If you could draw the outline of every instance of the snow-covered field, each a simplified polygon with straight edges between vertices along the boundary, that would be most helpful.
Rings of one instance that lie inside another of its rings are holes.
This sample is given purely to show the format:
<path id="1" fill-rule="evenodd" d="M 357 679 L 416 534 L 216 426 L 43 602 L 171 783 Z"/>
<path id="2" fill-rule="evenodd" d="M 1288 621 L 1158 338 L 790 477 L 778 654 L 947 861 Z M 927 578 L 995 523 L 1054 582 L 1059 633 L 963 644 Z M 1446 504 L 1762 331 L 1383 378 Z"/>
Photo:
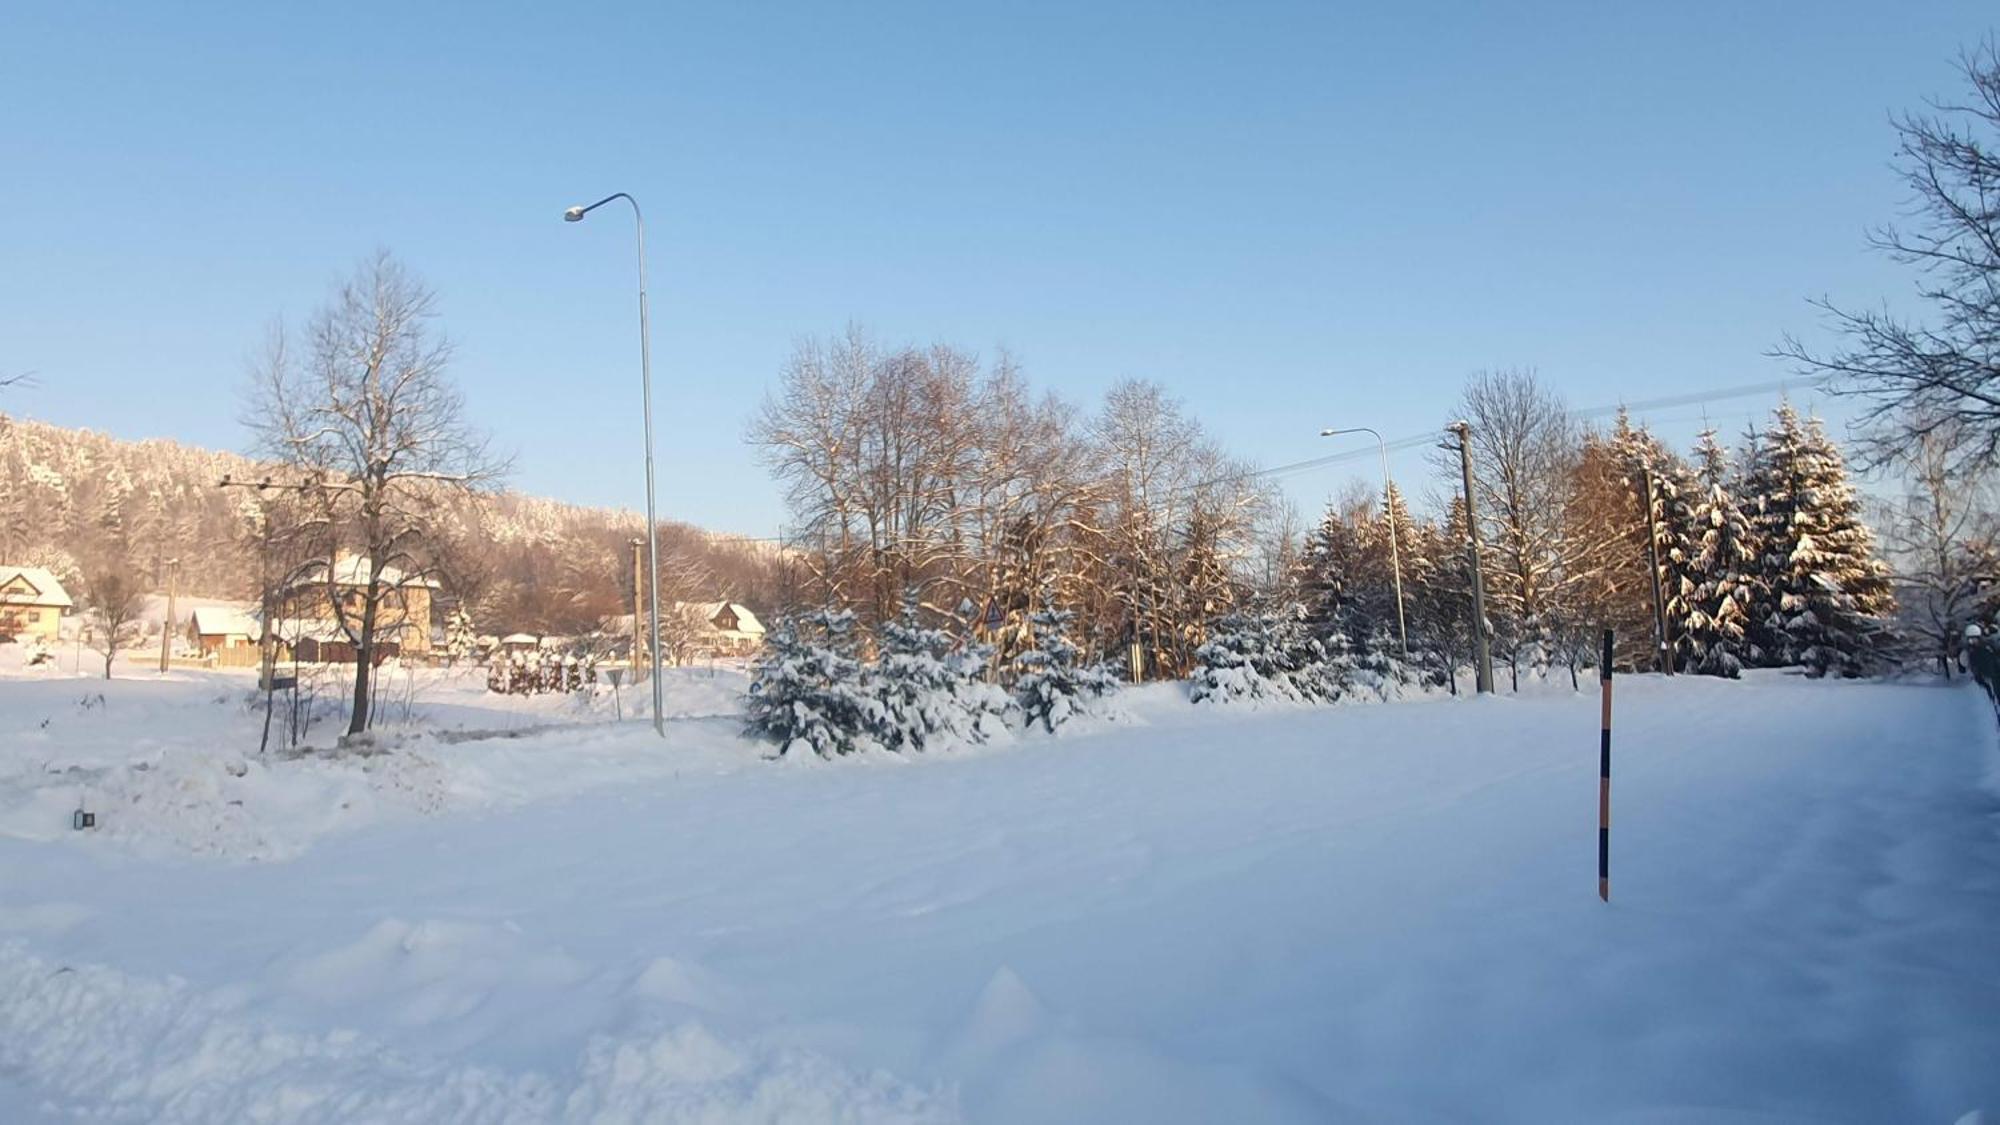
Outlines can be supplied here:
<path id="1" fill-rule="evenodd" d="M 1190 707 L 1172 684 L 1127 694 L 1121 721 L 921 759 L 776 764 L 738 734 L 740 675 L 679 672 L 670 683 L 668 741 L 600 702 L 488 697 L 476 678 L 424 679 L 378 755 L 258 759 L 249 674 L 193 672 L 112 680 L 0 673 L 0 1120 L 267 1121 L 1951 1121 L 2000 1103 L 2000 815 L 1992 712 L 1970 688 L 1817 683 L 1768 673 L 1740 682 L 1642 677 L 1619 682 L 1612 904 L 1595 899 L 1597 705 L 1594 693 L 1254 712 Z M 69 829 L 79 801 L 100 817 L 94 832 Z"/>

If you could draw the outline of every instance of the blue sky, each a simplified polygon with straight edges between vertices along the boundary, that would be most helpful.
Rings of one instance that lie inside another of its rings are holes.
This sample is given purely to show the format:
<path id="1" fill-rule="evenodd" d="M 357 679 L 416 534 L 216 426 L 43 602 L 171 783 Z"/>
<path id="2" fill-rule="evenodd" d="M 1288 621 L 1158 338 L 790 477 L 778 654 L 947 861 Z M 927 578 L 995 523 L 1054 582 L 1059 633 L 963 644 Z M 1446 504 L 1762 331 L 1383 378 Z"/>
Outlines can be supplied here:
<path id="1" fill-rule="evenodd" d="M 238 401 L 245 361 L 271 318 L 307 315 L 333 280 L 378 246 L 390 248 L 437 287 L 473 413 L 517 458 L 516 488 L 580 502 L 638 506 L 639 437 L 630 228 L 619 214 L 564 225 L 562 207 L 626 189 L 648 208 L 663 513 L 734 533 L 771 534 L 784 516 L 741 431 L 796 339 L 859 322 L 885 340 L 1011 349 L 1035 383 L 1085 402 L 1125 375 L 1162 382 L 1239 455 L 1274 464 L 1326 453 L 1322 424 L 1371 424 L 1392 438 L 1436 427 L 1470 371 L 1531 366 L 1579 407 L 1773 379 L 1786 371 L 1761 355 L 1787 331 L 1819 339 L 1807 297 L 1902 302 L 1910 277 L 1864 248 L 1863 232 L 1898 209 L 1889 113 L 1955 89 L 1951 59 L 1997 24 L 1988 4 L 1522 5 L 1038 4 L 224 5 L 66 3 L 7 7 L 0 29 L 0 372 L 35 370 L 40 385 L 4 398 L 6 411 L 118 433 L 241 449 Z M 1286 486 L 1309 512 L 1342 483 L 1347 468 L 1291 478 Z M 1699 428 L 1699 407 L 1654 418 L 1678 442 Z M 1733 432 L 1768 399 L 1709 408 Z M 1399 477 L 1428 473 L 1415 451 L 1397 458 Z"/>

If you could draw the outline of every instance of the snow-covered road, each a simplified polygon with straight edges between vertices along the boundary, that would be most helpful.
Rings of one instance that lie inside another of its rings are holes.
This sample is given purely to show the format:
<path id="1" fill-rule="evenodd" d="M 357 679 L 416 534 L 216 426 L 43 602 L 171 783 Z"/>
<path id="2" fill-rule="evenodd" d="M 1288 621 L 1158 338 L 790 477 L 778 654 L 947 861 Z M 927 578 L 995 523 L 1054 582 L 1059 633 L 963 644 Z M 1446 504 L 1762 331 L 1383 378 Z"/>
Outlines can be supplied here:
<path id="1" fill-rule="evenodd" d="M 23 828 L 40 803 L 0 808 L 0 1117 L 15 1121 L 77 1110 L 137 1120 L 928 1120 L 1019 1121 L 1627 1120 L 1938 1121 L 2000 1104 L 2000 839 L 1991 711 L 1969 689 L 1820 683 L 1763 674 L 1742 682 L 1621 680 L 1611 906 L 1595 899 L 1596 701 L 1577 694 L 1251 713 L 1192 708 L 1153 690 L 1113 729 L 919 761 L 769 766 L 716 720 L 683 719 L 664 751 L 641 729 L 422 746 L 439 778 L 441 811 L 331 818 L 303 810 L 280 777 L 218 800 L 236 818 L 309 816 L 313 832 L 222 838 L 288 841 L 268 862 L 174 854 L 113 834 L 91 841 Z M 26 718 L 30 685 L 0 678 L 0 729 Z M 187 723 L 189 746 L 239 730 L 240 714 L 209 733 Z M 366 786 L 326 790 L 357 803 Z"/>

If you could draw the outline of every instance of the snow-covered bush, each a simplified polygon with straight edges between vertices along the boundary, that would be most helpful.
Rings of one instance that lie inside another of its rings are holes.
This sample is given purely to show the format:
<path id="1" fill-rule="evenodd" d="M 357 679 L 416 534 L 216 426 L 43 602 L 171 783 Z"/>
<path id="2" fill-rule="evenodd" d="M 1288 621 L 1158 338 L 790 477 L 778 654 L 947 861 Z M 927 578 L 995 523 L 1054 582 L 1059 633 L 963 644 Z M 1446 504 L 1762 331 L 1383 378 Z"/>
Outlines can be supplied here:
<path id="1" fill-rule="evenodd" d="M 746 708 L 749 732 L 778 743 L 780 755 L 806 749 L 823 757 L 882 747 L 888 725 L 886 711 L 871 681 L 869 670 L 856 656 L 852 612 L 819 610 L 780 619 L 768 634 L 762 651 L 753 667 Z"/>
<path id="2" fill-rule="evenodd" d="M 1301 702 L 1316 702 L 1336 700 L 1346 688 L 1354 671 L 1345 656 L 1331 655 L 1322 643 L 1307 632 L 1297 606 L 1274 611 L 1232 613 L 1218 621 L 1207 641 L 1195 651 L 1198 664 L 1189 693 L 1193 702 L 1226 702 L 1242 700 L 1279 699 Z"/>
<path id="3" fill-rule="evenodd" d="M 1078 660 L 1080 651 L 1067 634 L 1073 613 L 1056 607 L 1051 597 L 1043 595 L 1042 608 L 1029 617 L 1037 646 L 1015 658 L 1021 673 L 1015 685 L 1014 696 L 1021 709 L 1024 726 L 1041 725 L 1051 733 L 1077 713 L 1087 711 L 1091 702 L 1116 690 L 1119 680 L 1100 666 L 1082 666 Z"/>
<path id="4" fill-rule="evenodd" d="M 874 683 L 885 713 L 885 744 L 891 749 L 921 750 L 949 741 L 981 742 L 1001 726 L 1012 702 L 1002 689 L 982 679 L 992 649 L 922 624 L 914 592 L 906 594 L 900 618 L 883 624 Z"/>

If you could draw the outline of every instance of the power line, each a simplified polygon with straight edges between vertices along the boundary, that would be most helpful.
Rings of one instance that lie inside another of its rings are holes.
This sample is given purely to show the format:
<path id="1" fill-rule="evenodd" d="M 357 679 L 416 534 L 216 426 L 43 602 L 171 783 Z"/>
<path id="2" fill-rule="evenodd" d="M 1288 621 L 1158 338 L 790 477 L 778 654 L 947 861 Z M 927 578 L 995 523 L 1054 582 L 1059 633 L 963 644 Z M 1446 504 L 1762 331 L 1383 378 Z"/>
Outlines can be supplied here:
<path id="1" fill-rule="evenodd" d="M 1634 413 L 1679 406 L 1709 403 L 1795 389 L 1817 388 L 1831 379 L 1830 374 L 1800 378 L 1790 378 L 1628 402 L 1568 411 L 1566 416 L 1579 420 L 1608 416 L 1623 410 Z M 1228 482 L 1286 475 L 1364 458 L 1376 452 L 1362 448 L 1217 478 L 1193 486 L 1190 491 Z M 1436 441 L 1441 430 L 1408 436 L 1384 443 L 1392 451 L 1419 447 Z"/>

